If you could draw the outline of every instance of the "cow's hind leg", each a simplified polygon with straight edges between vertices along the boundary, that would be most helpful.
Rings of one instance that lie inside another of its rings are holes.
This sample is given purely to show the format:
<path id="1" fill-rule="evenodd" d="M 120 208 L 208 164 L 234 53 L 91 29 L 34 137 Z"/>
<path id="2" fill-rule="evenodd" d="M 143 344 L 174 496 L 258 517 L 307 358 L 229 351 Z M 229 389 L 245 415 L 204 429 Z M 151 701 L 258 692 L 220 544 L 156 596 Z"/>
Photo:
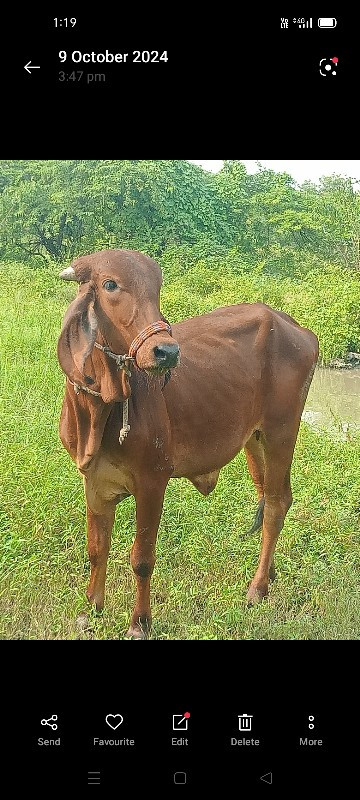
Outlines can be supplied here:
<path id="1" fill-rule="evenodd" d="M 261 501 L 264 495 L 264 481 L 265 465 L 263 444 L 260 432 L 256 431 L 252 435 L 246 444 L 244 448 L 249 471 L 255 486 L 257 493 L 258 501 Z"/>
<path id="2" fill-rule="evenodd" d="M 252 435 L 244 447 L 245 454 L 249 471 L 256 489 L 258 500 L 258 506 L 253 525 L 246 535 L 251 535 L 262 527 L 264 510 L 264 486 L 265 464 L 265 459 L 263 446 L 263 442 L 260 431 L 256 430 Z M 275 570 L 274 559 L 272 559 L 269 570 L 269 577 L 272 582 L 275 578 Z"/>
<path id="3" fill-rule="evenodd" d="M 282 426 L 280 430 L 262 435 L 264 447 L 264 462 L 265 466 L 264 475 L 264 510 L 262 532 L 262 542 L 259 562 L 257 570 L 248 590 L 247 599 L 252 604 L 257 602 L 267 595 L 269 581 L 274 573 L 274 566 L 273 561 L 276 544 L 279 534 L 284 524 L 285 516 L 291 505 L 292 499 L 290 480 L 290 471 L 297 432 L 292 428 L 289 432 L 289 427 Z"/>
<path id="4" fill-rule="evenodd" d="M 166 486 L 152 483 L 144 478 L 143 485 L 136 492 L 136 520 L 137 532 L 131 552 L 131 564 L 135 574 L 137 587 L 135 608 L 132 614 L 130 626 L 127 632 L 126 636 L 133 639 L 147 639 L 149 635 L 151 626 L 150 593 L 150 582 L 155 563 L 155 550 L 157 533 L 161 517 L 164 494 Z"/>

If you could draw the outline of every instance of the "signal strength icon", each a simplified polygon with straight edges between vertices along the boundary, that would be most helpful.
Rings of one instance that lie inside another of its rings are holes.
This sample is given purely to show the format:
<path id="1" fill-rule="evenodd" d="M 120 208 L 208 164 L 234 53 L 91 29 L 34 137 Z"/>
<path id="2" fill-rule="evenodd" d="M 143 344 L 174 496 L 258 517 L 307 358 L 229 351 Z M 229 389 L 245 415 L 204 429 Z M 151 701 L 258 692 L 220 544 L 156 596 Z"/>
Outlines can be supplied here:
<path id="1" fill-rule="evenodd" d="M 298 24 L 299 29 L 312 28 L 312 18 L 305 20 L 304 18 L 296 19 L 296 18 L 292 21 L 296 24 Z"/>

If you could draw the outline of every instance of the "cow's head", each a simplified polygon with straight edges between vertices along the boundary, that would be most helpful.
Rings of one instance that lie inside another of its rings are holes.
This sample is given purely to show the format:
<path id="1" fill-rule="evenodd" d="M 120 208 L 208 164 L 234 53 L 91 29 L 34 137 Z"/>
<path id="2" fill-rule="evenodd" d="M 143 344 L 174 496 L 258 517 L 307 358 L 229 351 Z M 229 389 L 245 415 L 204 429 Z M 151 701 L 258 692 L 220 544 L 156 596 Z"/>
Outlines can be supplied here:
<path id="1" fill-rule="evenodd" d="M 59 362 L 66 375 L 73 381 L 83 383 L 94 389 L 99 388 L 105 402 L 129 396 L 130 390 L 125 374 L 121 374 L 122 388 L 119 396 L 114 395 L 115 386 L 119 386 L 115 362 L 106 364 L 110 374 L 104 377 L 104 363 L 111 360 L 94 347 L 95 341 L 105 344 L 116 354 L 128 354 L 130 345 L 139 333 L 153 323 L 163 318 L 159 309 L 162 278 L 160 267 L 154 261 L 140 252 L 127 250 L 104 250 L 77 259 L 59 275 L 63 279 L 80 283 L 78 295 L 67 311 L 58 345 Z M 167 331 L 162 330 L 152 335 L 142 343 L 136 353 L 136 366 L 147 372 L 156 375 L 176 366 L 179 360 L 179 345 Z"/>

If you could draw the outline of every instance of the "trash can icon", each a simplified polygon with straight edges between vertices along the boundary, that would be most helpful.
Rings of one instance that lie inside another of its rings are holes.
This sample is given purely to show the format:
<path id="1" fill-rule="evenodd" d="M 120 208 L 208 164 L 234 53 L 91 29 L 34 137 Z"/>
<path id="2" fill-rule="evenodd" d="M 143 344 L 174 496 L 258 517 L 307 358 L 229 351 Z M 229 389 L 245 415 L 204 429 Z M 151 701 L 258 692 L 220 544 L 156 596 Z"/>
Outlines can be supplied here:
<path id="1" fill-rule="evenodd" d="M 239 725 L 239 730 L 242 731 L 251 731 L 252 721 L 253 715 L 241 714 L 243 715 L 238 715 Z"/>

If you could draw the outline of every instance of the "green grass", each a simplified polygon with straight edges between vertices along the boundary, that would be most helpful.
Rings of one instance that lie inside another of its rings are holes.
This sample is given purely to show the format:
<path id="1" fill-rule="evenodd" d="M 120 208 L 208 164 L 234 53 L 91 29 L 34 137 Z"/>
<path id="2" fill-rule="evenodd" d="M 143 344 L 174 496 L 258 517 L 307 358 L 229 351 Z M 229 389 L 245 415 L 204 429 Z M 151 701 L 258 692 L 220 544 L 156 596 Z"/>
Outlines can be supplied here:
<path id="1" fill-rule="evenodd" d="M 205 499 L 185 480 L 169 481 L 158 540 L 157 561 L 152 582 L 153 639 L 359 639 L 360 601 L 359 577 L 360 553 L 358 518 L 359 438 L 337 443 L 324 433 L 315 433 L 302 422 L 294 458 L 292 482 L 294 498 L 276 552 L 277 578 L 266 601 L 251 610 L 245 607 L 246 588 L 256 568 L 260 537 L 242 538 L 256 510 L 255 494 L 242 452 L 222 471 L 217 488 Z M 86 609 L 85 590 L 89 571 L 85 535 L 85 508 L 81 477 L 58 439 L 58 423 L 65 381 L 56 359 L 56 343 L 64 311 L 74 294 L 74 286 L 57 281 L 56 271 L 24 269 L 13 274 L 8 265 L 2 274 L 3 300 L 1 307 L 1 509 L 0 513 L 1 605 L 0 637 L 8 639 L 72 639 L 80 637 L 73 622 L 80 611 Z M 134 599 L 135 583 L 129 562 L 129 553 L 135 531 L 133 498 L 129 498 L 118 507 L 108 570 L 106 605 L 102 616 L 93 615 L 91 632 L 82 636 L 94 639 L 116 639 L 124 636 Z"/>

